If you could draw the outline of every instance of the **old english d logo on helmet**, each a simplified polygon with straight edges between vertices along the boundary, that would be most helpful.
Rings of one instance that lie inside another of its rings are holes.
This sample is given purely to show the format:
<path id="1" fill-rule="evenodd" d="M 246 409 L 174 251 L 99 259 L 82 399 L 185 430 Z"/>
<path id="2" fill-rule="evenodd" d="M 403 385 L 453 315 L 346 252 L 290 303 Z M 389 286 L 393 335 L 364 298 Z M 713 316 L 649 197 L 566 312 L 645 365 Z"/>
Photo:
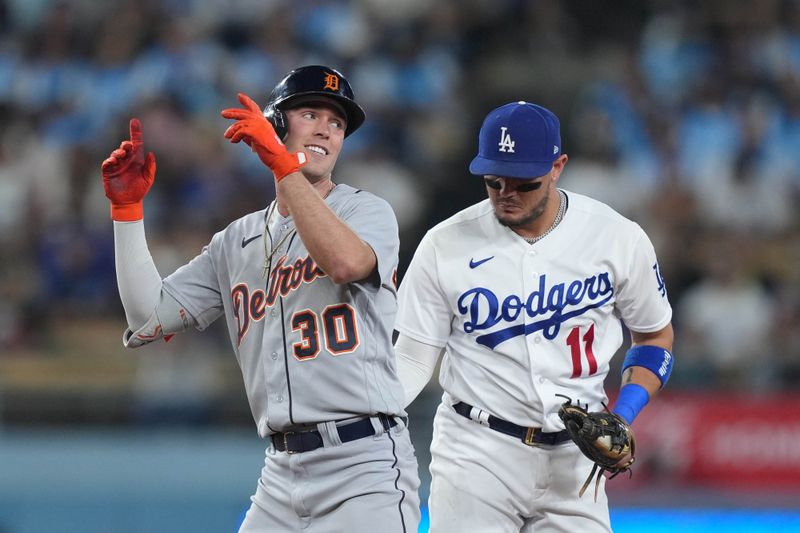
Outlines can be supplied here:
<path id="1" fill-rule="evenodd" d="M 349 135 L 359 128 L 365 119 L 365 114 L 362 108 L 355 102 L 353 90 L 345 77 L 337 70 L 322 65 L 311 65 L 298 68 L 292 71 L 280 81 L 272 91 L 264 111 L 264 115 L 274 126 L 277 134 L 282 140 L 288 132 L 288 125 L 284 114 L 285 110 L 291 108 L 294 101 L 301 97 L 317 95 L 332 99 L 344 108 L 347 121 L 345 136 Z"/>
<path id="2" fill-rule="evenodd" d="M 325 76 L 324 82 L 325 80 L 325 85 L 322 89 L 328 89 L 334 91 L 338 91 L 339 87 L 339 77 L 334 74 L 330 73 Z"/>

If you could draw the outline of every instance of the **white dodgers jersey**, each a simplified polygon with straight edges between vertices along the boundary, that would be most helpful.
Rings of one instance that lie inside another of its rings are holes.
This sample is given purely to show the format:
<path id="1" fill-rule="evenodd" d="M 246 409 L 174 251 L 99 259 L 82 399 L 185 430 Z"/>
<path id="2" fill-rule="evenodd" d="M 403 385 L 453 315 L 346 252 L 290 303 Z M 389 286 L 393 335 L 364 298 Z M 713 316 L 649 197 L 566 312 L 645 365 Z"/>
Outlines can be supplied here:
<path id="1" fill-rule="evenodd" d="M 644 333 L 658 331 L 669 324 L 672 312 L 652 244 L 641 228 L 602 203 L 575 193 L 567 193 L 568 207 L 563 219 L 550 234 L 532 245 L 498 221 L 488 199 L 460 212 L 430 230 L 420 244 L 399 289 L 399 307 L 395 330 L 418 341 L 446 348 L 440 375 L 441 386 L 457 401 L 461 400 L 521 426 L 543 427 L 545 432 L 564 429 L 556 413 L 564 399 L 555 395 L 563 394 L 598 411 L 607 400 L 603 385 L 611 359 L 623 342 L 621 321 L 632 330 Z"/>

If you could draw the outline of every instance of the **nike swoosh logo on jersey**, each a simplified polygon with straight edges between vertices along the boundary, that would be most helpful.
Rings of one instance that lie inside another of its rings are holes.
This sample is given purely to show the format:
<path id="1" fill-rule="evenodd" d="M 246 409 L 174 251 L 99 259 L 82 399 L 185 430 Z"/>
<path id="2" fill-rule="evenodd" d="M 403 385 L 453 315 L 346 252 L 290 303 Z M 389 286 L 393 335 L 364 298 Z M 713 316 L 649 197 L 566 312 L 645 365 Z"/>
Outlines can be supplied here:
<path id="1" fill-rule="evenodd" d="M 490 260 L 494 258 L 494 256 L 490 256 L 481 260 L 475 261 L 474 259 L 470 259 L 470 261 L 469 265 L 471 269 L 473 269 Z"/>
<path id="2" fill-rule="evenodd" d="M 264 234 L 260 234 L 253 237 L 247 238 L 243 238 L 241 243 L 241 247 L 244 248 L 250 243 L 255 240 L 262 236 Z"/>

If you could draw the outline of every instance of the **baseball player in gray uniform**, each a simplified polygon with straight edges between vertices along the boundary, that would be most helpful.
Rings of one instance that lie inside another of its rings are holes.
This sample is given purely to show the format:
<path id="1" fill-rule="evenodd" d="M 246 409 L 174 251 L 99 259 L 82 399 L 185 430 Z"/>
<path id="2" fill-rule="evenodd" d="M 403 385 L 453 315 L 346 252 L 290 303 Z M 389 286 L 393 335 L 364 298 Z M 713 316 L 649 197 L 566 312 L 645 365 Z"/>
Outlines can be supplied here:
<path id="1" fill-rule="evenodd" d="M 198 256 L 162 281 L 151 259 L 144 236 L 142 200 L 155 179 L 155 155 L 144 152 L 141 123 L 131 119 L 130 136 L 101 166 L 114 224 L 118 284 L 128 323 L 123 342 L 126 347 L 137 347 L 191 328 L 202 330 L 224 315 L 259 435 L 268 440 L 265 465 L 240 531 L 373 532 L 378 523 L 384 532 L 416 532 L 419 520 L 417 461 L 406 429 L 403 390 L 396 375 L 391 335 L 397 302 L 395 282 L 399 244 L 397 223 L 391 207 L 379 197 L 332 181 L 332 172 L 344 140 L 366 119 L 346 79 L 336 70 L 318 65 L 294 69 L 275 87 L 263 112 L 247 95 L 238 95 L 242 107 L 224 110 L 222 116 L 235 121 L 224 134 L 233 143 L 244 142 L 272 172 L 276 181 L 277 198 L 263 210 L 243 216 L 215 235 Z"/>

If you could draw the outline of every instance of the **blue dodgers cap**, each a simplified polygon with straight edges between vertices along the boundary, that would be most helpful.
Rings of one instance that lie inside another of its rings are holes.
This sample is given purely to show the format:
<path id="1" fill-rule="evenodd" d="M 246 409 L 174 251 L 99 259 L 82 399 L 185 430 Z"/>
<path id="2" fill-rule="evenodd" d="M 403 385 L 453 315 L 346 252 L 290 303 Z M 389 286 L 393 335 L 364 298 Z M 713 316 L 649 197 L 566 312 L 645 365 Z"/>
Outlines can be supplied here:
<path id="1" fill-rule="evenodd" d="M 469 169 L 473 175 L 492 175 L 525 179 L 533 179 L 543 176 L 551 170 L 553 162 L 561 155 L 560 123 L 558 118 L 549 110 L 541 106 L 523 101 L 518 101 L 504 105 L 490 112 L 485 119 L 480 130 L 478 155 L 472 160 Z"/>

